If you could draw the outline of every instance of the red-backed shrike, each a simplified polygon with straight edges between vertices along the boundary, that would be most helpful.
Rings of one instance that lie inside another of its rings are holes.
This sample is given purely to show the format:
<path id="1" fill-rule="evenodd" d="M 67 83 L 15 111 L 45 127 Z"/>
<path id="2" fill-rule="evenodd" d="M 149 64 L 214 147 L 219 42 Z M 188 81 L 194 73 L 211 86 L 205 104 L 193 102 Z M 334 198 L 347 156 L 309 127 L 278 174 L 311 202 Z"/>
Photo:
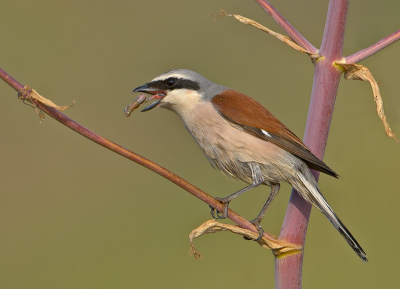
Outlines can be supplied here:
<path id="1" fill-rule="evenodd" d="M 363 261 L 367 261 L 367 256 L 353 236 L 339 219 L 320 192 L 317 182 L 311 173 L 309 168 L 319 171 L 334 177 L 339 176 L 323 162 L 314 155 L 310 151 L 302 141 L 265 108 L 253 99 L 241 93 L 223 86 L 213 83 L 197 73 L 183 69 L 167 71 L 146 84 L 137 88 L 132 92 L 143 92 L 151 94 L 156 101 L 144 108 L 143 111 L 148 111 L 158 106 L 173 111 L 179 115 L 190 133 L 203 151 L 213 167 L 219 170 L 226 175 L 247 182 L 248 186 L 225 198 L 216 198 L 223 203 L 223 210 L 218 217 L 226 219 L 229 202 L 236 197 L 249 190 L 260 185 L 266 185 L 271 187 L 271 193 L 260 213 L 252 222 L 258 230 L 261 236 L 263 232 L 260 223 L 268 207 L 279 191 L 281 180 L 290 183 L 304 199 L 320 210 L 334 226 Z"/>

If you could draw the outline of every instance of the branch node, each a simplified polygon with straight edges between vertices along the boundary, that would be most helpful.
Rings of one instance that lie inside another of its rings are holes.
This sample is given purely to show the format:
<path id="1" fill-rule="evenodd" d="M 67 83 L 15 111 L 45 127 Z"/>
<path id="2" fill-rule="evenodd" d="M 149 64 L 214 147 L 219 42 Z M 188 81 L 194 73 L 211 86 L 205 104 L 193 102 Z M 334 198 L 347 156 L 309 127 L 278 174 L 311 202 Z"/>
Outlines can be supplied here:
<path id="1" fill-rule="evenodd" d="M 69 108 L 75 104 L 75 100 L 71 105 L 67 106 L 59 106 L 54 103 L 50 100 L 45 98 L 36 92 L 35 90 L 28 86 L 24 86 L 23 88 L 18 91 L 18 99 L 22 100 L 25 105 L 25 101 L 29 101 L 32 104 L 35 111 L 38 114 L 39 118 L 39 122 L 40 122 L 45 119 L 44 118 L 44 114 L 37 106 L 35 102 L 36 101 L 37 101 L 47 106 L 54 108 L 59 111 L 63 111 Z"/>

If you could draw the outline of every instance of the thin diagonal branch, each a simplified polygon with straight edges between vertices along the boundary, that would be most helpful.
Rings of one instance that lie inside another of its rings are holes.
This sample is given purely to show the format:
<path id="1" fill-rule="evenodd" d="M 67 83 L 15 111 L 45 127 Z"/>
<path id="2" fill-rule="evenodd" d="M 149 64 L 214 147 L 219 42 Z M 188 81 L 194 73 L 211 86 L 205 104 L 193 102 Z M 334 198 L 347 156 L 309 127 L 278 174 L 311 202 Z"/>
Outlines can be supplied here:
<path id="1" fill-rule="evenodd" d="M 356 63 L 378 52 L 388 46 L 399 40 L 400 40 L 400 30 L 399 30 L 388 36 L 374 44 L 360 51 L 349 56 L 345 57 L 345 62 L 348 63 Z"/>
<path id="2" fill-rule="evenodd" d="M 180 177 L 155 163 L 104 138 L 89 130 L 55 109 L 47 106 L 33 99 L 30 99 L 31 102 L 44 112 L 67 127 L 96 143 L 114 152 L 143 166 L 162 176 L 206 203 L 220 211 L 223 210 L 222 204 L 218 201 L 209 195 Z M 229 209 L 228 212 L 228 218 L 233 221 L 241 227 L 257 233 L 258 231 L 251 223 L 235 212 Z M 0 78 L 2 79 L 18 92 L 24 91 L 24 86 L 0 68 Z M 269 239 L 276 239 L 275 236 L 265 232 L 263 236 Z"/>
<path id="3" fill-rule="evenodd" d="M 313 53 L 317 53 L 318 49 L 315 47 L 306 39 L 276 10 L 268 1 L 264 0 L 255 0 L 283 29 L 284 29 L 295 42 L 305 49 Z"/>
<path id="4" fill-rule="evenodd" d="M 314 64 L 320 56 L 319 54 L 315 53 L 312 52 L 305 49 L 299 45 L 291 38 L 285 35 L 283 35 L 272 30 L 251 19 L 242 16 L 237 14 L 227 14 L 222 10 L 220 15 L 215 15 L 214 17 L 232 16 L 233 17 L 237 20 L 246 25 L 250 25 L 262 31 L 267 33 L 272 36 L 281 41 L 293 49 L 300 52 L 308 54 L 312 61 L 313 61 Z"/>

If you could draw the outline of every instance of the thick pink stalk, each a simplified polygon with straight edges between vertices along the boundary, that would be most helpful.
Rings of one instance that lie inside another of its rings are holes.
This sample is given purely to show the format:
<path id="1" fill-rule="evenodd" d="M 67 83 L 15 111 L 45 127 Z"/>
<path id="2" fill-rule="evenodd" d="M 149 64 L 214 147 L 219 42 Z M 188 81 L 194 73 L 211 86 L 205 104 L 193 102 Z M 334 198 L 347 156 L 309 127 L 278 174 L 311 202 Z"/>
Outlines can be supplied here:
<path id="1" fill-rule="evenodd" d="M 315 53 L 319 50 L 315 47 L 306 39 L 287 21 L 269 2 L 265 0 L 255 0 L 283 29 L 284 29 L 295 42 L 303 48 L 313 53 Z"/>
<path id="2" fill-rule="evenodd" d="M 346 57 L 345 58 L 346 63 L 356 63 L 374 54 L 393 43 L 399 40 L 400 40 L 400 29 L 392 34 L 372 45 L 356 53 Z"/>
<path id="3" fill-rule="evenodd" d="M 319 54 L 323 56 L 316 64 L 314 79 L 308 115 L 305 134 L 304 138 L 304 142 L 316 156 L 323 160 L 328 135 L 341 72 L 334 67 L 334 62 L 342 59 L 342 52 L 347 13 L 349 0 L 331 0 L 329 3 L 328 13 L 321 48 Z M 299 196 L 300 195 L 293 189 L 279 238 L 297 244 L 304 246 L 308 222 L 312 206 Z M 301 288 L 302 274 L 303 251 L 301 253 L 277 257 L 275 260 L 275 276 L 276 288 L 280 289 L 287 288 Z M 313 172 L 317 180 L 320 173 Z"/>

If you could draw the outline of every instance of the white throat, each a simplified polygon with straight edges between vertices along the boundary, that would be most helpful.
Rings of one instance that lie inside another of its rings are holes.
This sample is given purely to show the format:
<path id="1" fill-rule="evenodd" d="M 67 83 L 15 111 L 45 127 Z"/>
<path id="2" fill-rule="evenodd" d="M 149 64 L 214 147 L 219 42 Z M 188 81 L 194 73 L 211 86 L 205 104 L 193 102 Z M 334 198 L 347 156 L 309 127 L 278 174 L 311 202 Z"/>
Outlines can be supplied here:
<path id="1" fill-rule="evenodd" d="M 185 89 L 177 89 L 170 92 L 164 97 L 160 103 L 160 107 L 168 109 L 175 112 L 183 118 L 185 117 L 185 114 L 190 114 L 195 108 L 198 105 L 202 102 L 202 94 L 198 93 L 197 91 Z"/>

